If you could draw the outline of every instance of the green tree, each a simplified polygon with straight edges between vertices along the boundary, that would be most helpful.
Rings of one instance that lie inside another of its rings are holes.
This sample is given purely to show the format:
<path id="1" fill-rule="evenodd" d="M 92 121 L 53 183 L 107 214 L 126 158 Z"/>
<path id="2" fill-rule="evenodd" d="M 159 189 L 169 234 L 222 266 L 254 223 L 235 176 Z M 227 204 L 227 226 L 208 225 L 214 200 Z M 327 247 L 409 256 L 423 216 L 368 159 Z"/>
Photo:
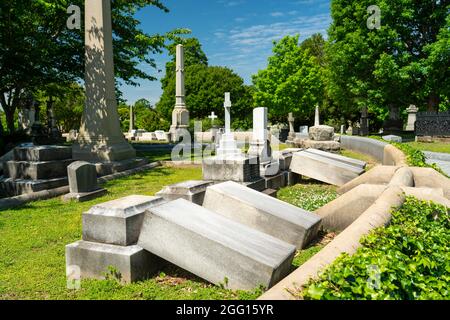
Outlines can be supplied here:
<path id="1" fill-rule="evenodd" d="M 331 7 L 333 22 L 329 30 L 329 44 L 327 52 L 329 62 L 328 77 L 329 81 L 328 90 L 331 97 L 339 106 L 342 111 L 348 113 L 357 113 L 364 105 L 368 105 L 370 111 L 383 120 L 388 114 L 394 119 L 399 116 L 400 110 L 412 103 L 422 106 L 427 105 L 430 110 L 435 109 L 439 102 L 438 88 L 434 85 L 430 86 L 425 95 L 424 87 L 428 77 L 432 75 L 432 68 L 427 68 L 428 54 L 425 48 L 435 42 L 449 12 L 449 1 L 420 1 L 410 0 L 394 1 L 380 0 L 376 3 L 381 10 L 381 29 L 368 29 L 367 22 L 371 14 L 367 9 L 374 1 L 366 0 L 333 0 Z M 448 68 L 449 60 L 442 62 L 441 68 Z"/>
<path id="2" fill-rule="evenodd" d="M 313 112 L 316 104 L 322 103 L 324 86 L 323 82 L 322 69 L 319 63 L 319 59 L 315 56 L 313 51 L 307 48 L 308 44 L 303 47 L 299 45 L 299 35 L 294 36 L 286 36 L 278 42 L 274 42 L 273 55 L 269 58 L 268 67 L 264 70 L 260 70 L 257 74 L 253 76 L 253 81 L 256 89 L 254 95 L 254 103 L 259 106 L 268 107 L 271 119 L 275 121 L 286 121 L 287 114 L 291 112 L 300 118 L 305 119 L 309 118 Z"/>
<path id="3" fill-rule="evenodd" d="M 14 120 L 14 115 L 22 97 L 29 92 L 34 92 L 43 86 L 53 83 L 71 83 L 84 77 L 84 30 L 69 30 L 66 26 L 67 15 L 66 11 L 70 4 L 78 5 L 83 8 L 84 0 L 1 0 L 0 6 L 0 103 L 5 112 L 9 132 L 15 131 Z M 150 35 L 142 31 L 139 26 L 139 21 L 134 17 L 137 11 L 147 6 L 154 6 L 167 12 L 169 10 L 158 0 L 114 0 L 112 4 L 112 16 L 114 36 L 114 45 L 115 73 L 117 78 L 130 85 L 137 85 L 137 79 L 155 80 L 154 76 L 141 67 L 145 65 L 156 68 L 152 54 L 161 53 L 164 48 L 166 39 L 176 39 L 178 34 L 187 32 L 187 30 L 176 30 L 163 35 Z"/>

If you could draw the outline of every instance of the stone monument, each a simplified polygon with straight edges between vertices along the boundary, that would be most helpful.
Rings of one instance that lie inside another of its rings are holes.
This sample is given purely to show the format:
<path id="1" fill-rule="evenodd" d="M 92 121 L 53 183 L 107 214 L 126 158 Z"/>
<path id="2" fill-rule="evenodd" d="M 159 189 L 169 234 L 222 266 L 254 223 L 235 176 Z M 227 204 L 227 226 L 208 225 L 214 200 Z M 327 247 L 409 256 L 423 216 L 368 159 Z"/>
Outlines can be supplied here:
<path id="1" fill-rule="evenodd" d="M 255 108 L 253 111 L 253 139 L 250 144 L 250 148 L 248 152 L 249 156 L 254 156 L 259 158 L 260 166 L 260 171 L 262 176 L 271 176 L 276 175 L 279 171 L 279 166 L 277 162 L 273 161 L 272 154 L 272 150 L 269 142 L 268 119 L 268 108 Z"/>
<path id="2" fill-rule="evenodd" d="M 89 201 L 93 199 L 104 195 L 107 191 L 104 189 L 99 187 L 97 183 L 97 173 L 95 165 L 91 163 L 82 161 L 77 161 L 68 166 L 67 171 L 69 181 L 70 193 L 62 197 L 63 201 L 69 201 L 73 200 L 78 202 L 82 202 Z"/>
<path id="3" fill-rule="evenodd" d="M 73 148 L 73 155 L 75 159 L 88 161 L 111 162 L 132 159 L 136 157 L 136 152 L 125 139 L 121 130 L 117 108 L 117 103 L 115 93 L 115 87 L 112 36 L 111 5 L 111 0 L 91 0 L 85 2 L 85 77 L 86 99 L 78 141 Z"/>
<path id="4" fill-rule="evenodd" d="M 360 135 L 363 136 L 368 136 L 369 134 L 369 124 L 368 113 L 368 109 L 366 105 L 362 110 L 360 122 Z"/>
<path id="5" fill-rule="evenodd" d="M 295 122 L 295 119 L 292 113 L 289 113 L 288 119 L 289 125 L 289 133 L 288 140 L 290 141 L 294 141 L 296 137 L 296 134 L 294 126 Z"/>
<path id="6" fill-rule="evenodd" d="M 408 116 L 407 125 L 405 130 L 408 131 L 415 131 L 415 124 L 417 120 L 417 114 L 419 111 L 419 109 L 414 105 L 410 105 L 410 107 L 406 110 L 408 114 Z"/>
<path id="7" fill-rule="evenodd" d="M 172 125 L 170 129 L 171 139 L 172 142 L 179 142 L 180 140 L 185 134 L 189 127 L 189 112 L 187 109 L 185 101 L 184 66 L 184 49 L 183 45 L 177 45 L 176 50 L 176 102 L 175 107 L 173 111 L 172 118 Z"/>
<path id="8" fill-rule="evenodd" d="M 130 106 L 130 127 L 129 131 L 130 133 L 134 130 L 135 124 L 135 117 L 134 110 L 133 106 Z"/>
<path id="9" fill-rule="evenodd" d="M 320 126 L 320 112 L 318 104 L 315 108 L 315 121 L 314 126 Z"/>
<path id="10" fill-rule="evenodd" d="M 225 107 L 225 131 L 222 135 L 216 151 L 216 156 L 204 159 L 202 164 L 203 172 L 203 179 L 209 181 L 233 181 L 246 183 L 261 179 L 259 165 L 258 157 L 250 157 L 246 155 L 237 147 L 237 143 L 231 130 L 231 108 L 232 106 L 230 94 L 228 91 L 225 95 L 224 109 Z"/>

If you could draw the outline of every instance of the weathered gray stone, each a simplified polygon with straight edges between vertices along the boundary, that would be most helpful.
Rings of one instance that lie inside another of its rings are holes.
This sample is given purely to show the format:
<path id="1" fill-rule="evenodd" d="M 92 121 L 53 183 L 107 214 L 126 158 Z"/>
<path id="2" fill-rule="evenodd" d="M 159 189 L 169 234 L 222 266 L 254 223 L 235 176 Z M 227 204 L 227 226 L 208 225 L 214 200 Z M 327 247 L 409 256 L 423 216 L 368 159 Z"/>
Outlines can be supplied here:
<path id="1" fill-rule="evenodd" d="M 68 181 L 67 176 L 63 178 L 59 178 L 47 180 L 24 180 L 20 179 L 18 180 L 14 180 L 10 178 L 6 178 L 0 179 L 0 195 L 4 195 L 9 197 L 16 196 L 24 194 L 28 194 L 41 191 L 46 190 L 57 188 L 68 185 Z"/>
<path id="2" fill-rule="evenodd" d="M 239 182 L 250 182 L 260 179 L 260 166 L 257 157 L 236 156 L 227 158 L 226 160 L 214 157 L 205 159 L 203 161 L 203 179 L 207 181 L 227 181 L 229 180 Z"/>
<path id="3" fill-rule="evenodd" d="M 292 244 L 301 249 L 307 245 L 309 241 L 315 237 L 317 233 L 321 219 L 316 215 L 284 202 L 247 188 L 233 182 L 225 182 L 208 188 L 205 196 L 204 207 L 233 220 Z"/>
<path id="4" fill-rule="evenodd" d="M 249 290 L 262 285 L 269 288 L 275 284 L 289 273 L 295 252 L 295 247 L 268 235 L 233 221 L 204 208 L 191 203 L 183 199 L 179 199 L 151 209 L 146 213 L 138 244 L 150 252 L 214 284 L 225 284 L 227 288 Z"/>
<path id="5" fill-rule="evenodd" d="M 40 162 L 61 160 L 65 160 L 72 159 L 72 148 L 63 146 L 35 146 L 31 147 L 19 147 L 14 149 L 14 161 L 31 161 Z"/>
<path id="6" fill-rule="evenodd" d="M 67 160 L 53 161 L 36 162 L 38 161 L 9 161 L 4 164 L 4 171 L 6 176 L 14 180 L 19 179 L 40 180 L 58 178 L 65 177 L 67 174 L 67 167 L 74 161 L 71 159 Z"/>
<path id="7" fill-rule="evenodd" d="M 395 142 L 400 143 L 402 142 L 402 137 L 393 135 L 388 135 L 386 136 L 382 136 L 383 140 L 391 142 Z"/>
<path id="8" fill-rule="evenodd" d="M 113 268 L 120 273 L 120 280 L 124 283 L 130 283 L 147 279 L 160 270 L 164 263 L 162 259 L 148 252 L 137 246 L 124 247 L 83 241 L 80 241 L 66 246 L 66 268 L 78 269 L 81 273 L 81 279 L 105 279 L 105 275 L 109 272 L 109 268 Z"/>
<path id="9" fill-rule="evenodd" d="M 384 149 L 387 144 L 386 142 L 368 138 L 352 136 L 341 136 L 341 143 L 343 148 L 356 151 L 362 153 L 367 154 L 375 158 L 378 162 L 382 163 L 384 158 Z"/>
<path id="10" fill-rule="evenodd" d="M 68 166 L 67 171 L 69 179 L 69 184 L 71 193 L 85 193 L 97 190 L 98 189 L 97 180 L 97 173 L 95 165 L 88 162 L 81 161 L 77 161 Z"/>
<path id="11" fill-rule="evenodd" d="M 334 128 L 329 126 L 321 125 L 317 126 L 315 126 L 310 128 L 309 133 L 310 139 L 314 141 L 332 141 L 334 137 Z"/>
<path id="12" fill-rule="evenodd" d="M 161 197 L 169 201 L 176 200 L 181 198 L 194 203 L 202 206 L 207 187 L 214 183 L 210 181 L 194 181 L 192 180 L 168 186 L 156 194 L 156 195 Z"/>
<path id="13" fill-rule="evenodd" d="M 366 162 L 360 160 L 354 159 L 340 155 L 315 149 L 309 149 L 305 151 L 312 154 L 314 154 L 328 158 L 334 160 L 357 167 L 363 169 L 367 166 Z"/>
<path id="14" fill-rule="evenodd" d="M 93 207 L 87 212 L 83 214 L 83 240 L 87 241 L 124 246 L 132 245 L 137 243 L 145 211 L 155 206 L 160 205 L 166 201 L 160 197 L 140 196 L 135 195 L 100 204 Z"/>
<path id="15" fill-rule="evenodd" d="M 353 166 L 325 157 L 303 151 L 301 152 L 295 153 L 291 164 L 291 171 L 292 171 L 300 175 L 306 176 L 313 179 L 334 185 L 341 186 L 356 178 L 365 171 L 359 167 Z"/>
<path id="16" fill-rule="evenodd" d="M 296 139 L 295 141 L 296 145 L 301 147 L 305 149 L 310 149 L 310 148 L 319 150 L 327 152 L 337 153 L 340 152 L 341 146 L 339 142 L 333 141 L 322 141 L 304 140 L 300 140 Z"/>
<path id="17" fill-rule="evenodd" d="M 278 190 L 285 187 L 287 184 L 286 180 L 286 176 L 283 171 L 275 176 L 269 177 L 265 177 L 266 187 L 268 189 L 273 189 Z"/>

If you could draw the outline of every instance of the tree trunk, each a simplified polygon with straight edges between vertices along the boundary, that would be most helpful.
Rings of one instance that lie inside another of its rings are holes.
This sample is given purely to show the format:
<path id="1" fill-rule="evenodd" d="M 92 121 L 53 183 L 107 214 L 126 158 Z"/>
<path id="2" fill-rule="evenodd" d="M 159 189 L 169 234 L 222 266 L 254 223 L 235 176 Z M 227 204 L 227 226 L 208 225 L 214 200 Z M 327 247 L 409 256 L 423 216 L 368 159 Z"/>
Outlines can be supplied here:
<path id="1" fill-rule="evenodd" d="M 433 93 L 429 96 L 427 104 L 427 108 L 429 112 L 437 112 L 439 111 L 440 97 Z"/>

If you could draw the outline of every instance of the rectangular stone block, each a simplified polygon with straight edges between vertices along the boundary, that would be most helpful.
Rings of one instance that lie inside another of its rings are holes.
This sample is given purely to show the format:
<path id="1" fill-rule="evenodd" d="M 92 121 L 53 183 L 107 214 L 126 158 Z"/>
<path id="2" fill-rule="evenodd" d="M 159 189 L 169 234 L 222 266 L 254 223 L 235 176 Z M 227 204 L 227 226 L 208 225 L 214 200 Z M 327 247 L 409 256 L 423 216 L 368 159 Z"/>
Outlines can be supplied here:
<path id="1" fill-rule="evenodd" d="M 265 179 L 261 178 L 252 182 L 239 183 L 251 189 L 261 192 L 265 190 L 266 188 L 266 183 Z"/>
<path id="2" fill-rule="evenodd" d="M 83 240 L 87 241 L 124 246 L 132 245 L 137 243 L 145 211 L 150 208 L 161 204 L 166 201 L 160 197 L 140 196 L 134 195 L 104 203 L 94 206 L 87 212 L 83 214 Z"/>
<path id="3" fill-rule="evenodd" d="M 251 182 L 260 178 L 260 166 L 257 157 L 245 157 L 240 156 L 233 158 L 227 158 L 226 160 L 220 159 L 214 157 L 203 160 L 203 179 L 207 181 L 230 181 L 228 180 L 239 182 Z"/>
<path id="4" fill-rule="evenodd" d="M 31 161 L 40 162 L 61 160 L 65 160 L 72 159 L 72 148 L 64 146 L 35 146 L 31 147 L 19 147 L 14 149 L 14 160 L 19 161 Z"/>
<path id="5" fill-rule="evenodd" d="M 354 166 L 364 170 L 367 165 L 367 163 L 363 161 L 355 159 L 332 153 L 319 150 L 315 149 L 307 149 L 306 152 L 317 155 L 321 156 L 347 164 L 353 166 Z"/>
<path id="6" fill-rule="evenodd" d="M 36 162 L 26 161 L 10 161 L 5 163 L 4 166 L 5 176 L 9 177 L 15 180 L 20 179 L 38 180 L 58 178 L 67 176 L 67 167 L 74 161 L 70 158 L 69 160 L 53 161 Z"/>
<path id="7" fill-rule="evenodd" d="M 317 234 L 321 220 L 319 216 L 284 202 L 261 193 L 242 186 L 233 182 L 225 182 L 208 188 L 205 196 L 204 207 L 237 222 L 265 233 L 289 243 L 300 249 L 305 247 Z"/>
<path id="8" fill-rule="evenodd" d="M 109 268 L 113 268 L 119 272 L 121 282 L 126 283 L 131 283 L 147 279 L 159 271 L 164 264 L 163 260 L 135 245 L 126 247 L 95 243 L 83 241 L 80 241 L 66 246 L 66 269 L 73 271 L 79 270 L 81 279 L 105 279 L 105 275 L 109 272 Z"/>
<path id="9" fill-rule="evenodd" d="M 191 180 L 165 187 L 165 188 L 155 195 L 161 197 L 169 201 L 180 199 L 183 199 L 202 206 L 207 187 L 214 183 L 210 181 L 197 181 Z"/>
<path id="10" fill-rule="evenodd" d="M 345 163 L 321 156 L 303 151 L 301 152 L 295 153 L 291 164 L 291 171 L 300 175 L 304 176 L 326 183 L 338 186 L 342 186 L 365 172 L 364 169 L 346 164 Z"/>
<path id="11" fill-rule="evenodd" d="M 10 178 L 6 178 L 4 179 L 0 179 L 0 194 L 11 197 L 12 196 L 16 196 L 24 194 L 28 194 L 41 191 L 62 187 L 68 185 L 68 178 L 61 178 L 46 180 L 22 180 L 24 179 L 17 180 L 13 180 Z"/>
<path id="12" fill-rule="evenodd" d="M 270 177 L 266 177 L 264 178 L 266 182 L 266 188 L 269 189 L 273 189 L 278 190 L 285 187 L 287 185 L 284 172 L 282 172 L 274 176 Z"/>
<path id="13" fill-rule="evenodd" d="M 179 199 L 151 209 L 146 213 L 139 240 L 138 245 L 150 252 L 216 285 L 225 284 L 227 288 L 235 290 L 251 290 L 261 285 L 270 288 L 289 273 L 295 252 L 295 247 L 280 240 L 226 218 L 209 210 L 191 203 L 183 199 Z"/>

